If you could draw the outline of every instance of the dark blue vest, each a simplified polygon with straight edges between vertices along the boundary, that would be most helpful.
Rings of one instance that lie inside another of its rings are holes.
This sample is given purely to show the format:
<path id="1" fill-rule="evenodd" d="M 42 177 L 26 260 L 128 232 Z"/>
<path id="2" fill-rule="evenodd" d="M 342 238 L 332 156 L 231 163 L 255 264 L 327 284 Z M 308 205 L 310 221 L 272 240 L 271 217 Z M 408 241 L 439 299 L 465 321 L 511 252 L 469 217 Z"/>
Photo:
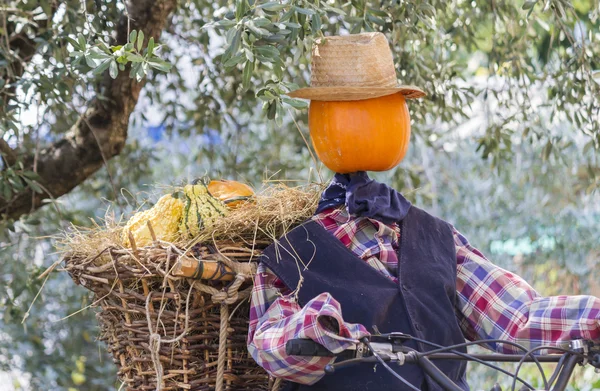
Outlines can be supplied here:
<path id="1" fill-rule="evenodd" d="M 261 261 L 290 288 L 294 289 L 298 284 L 300 270 L 303 278 L 298 298 L 302 306 L 320 293 L 329 292 L 341 305 L 344 320 L 353 323 L 360 323 L 372 332 L 375 325 L 381 333 L 399 331 L 445 346 L 465 342 L 455 315 L 456 287 L 456 261 L 455 246 L 450 225 L 413 206 L 400 224 L 401 233 L 398 257 L 399 261 L 398 270 L 399 284 L 394 283 L 357 257 L 338 240 L 316 222 L 310 221 L 294 229 L 264 251 Z M 395 390 L 407 390 L 405 386 L 382 367 L 371 364 L 362 364 L 325 376 L 311 387 L 289 382 L 284 390 Z M 399 366 L 391 365 L 397 372 L 416 387 L 433 391 L 442 389 L 414 365 Z M 434 361 L 437 366 L 466 390 L 465 373 L 466 363 L 459 361 Z M 411 341 L 407 345 L 422 352 L 433 348 Z"/>

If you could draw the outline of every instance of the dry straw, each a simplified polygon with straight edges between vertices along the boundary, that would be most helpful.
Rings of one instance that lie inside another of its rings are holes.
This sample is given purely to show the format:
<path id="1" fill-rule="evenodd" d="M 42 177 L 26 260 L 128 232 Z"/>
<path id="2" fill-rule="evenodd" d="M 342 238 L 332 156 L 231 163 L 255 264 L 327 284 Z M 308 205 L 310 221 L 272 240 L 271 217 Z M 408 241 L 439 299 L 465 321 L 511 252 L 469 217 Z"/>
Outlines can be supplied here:
<path id="1" fill-rule="evenodd" d="M 263 249 L 286 232 L 312 216 L 316 208 L 322 187 L 318 185 L 295 187 L 277 185 L 268 187 L 255 196 L 253 200 L 218 220 L 193 240 L 182 240 L 172 243 L 154 239 L 152 246 L 127 248 L 121 245 L 121 225 L 110 222 L 88 229 L 71 228 L 59 241 L 59 248 L 64 254 L 64 268 L 74 280 L 94 293 L 94 303 L 100 307 L 97 317 L 101 328 L 100 339 L 105 341 L 119 369 L 118 376 L 129 391 L 180 390 L 272 390 L 278 386 L 248 355 L 246 346 L 250 292 L 257 261 Z M 181 278 L 172 274 L 173 266 L 183 257 L 191 257 L 206 262 L 220 262 L 237 273 L 232 283 Z"/>

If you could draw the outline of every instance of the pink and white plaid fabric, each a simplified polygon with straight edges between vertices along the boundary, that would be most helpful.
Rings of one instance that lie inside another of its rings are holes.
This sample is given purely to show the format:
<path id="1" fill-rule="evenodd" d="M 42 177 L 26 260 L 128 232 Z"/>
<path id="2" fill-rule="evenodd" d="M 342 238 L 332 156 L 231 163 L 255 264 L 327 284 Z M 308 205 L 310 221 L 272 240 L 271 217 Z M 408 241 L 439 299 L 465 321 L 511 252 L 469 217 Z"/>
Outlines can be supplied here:
<path id="1" fill-rule="evenodd" d="M 492 264 L 458 232 L 454 229 L 457 263 L 457 318 L 467 340 L 499 339 L 522 344 L 527 348 L 553 344 L 578 337 L 600 340 L 600 299 L 590 296 L 566 296 L 542 297 L 520 277 Z M 254 359 L 273 376 L 299 383 L 312 384 L 324 376 L 324 367 L 334 360 L 329 358 L 309 358 L 285 355 L 285 345 L 289 339 L 308 338 L 318 342 L 335 353 L 345 350 L 360 338 L 369 334 L 362 325 L 344 322 L 340 304 L 326 292 L 317 296 L 302 308 L 295 302 L 293 291 L 287 287 L 269 270 L 261 265 L 257 271 L 251 302 L 248 348 Z M 396 225 L 388 226 L 376 220 L 350 217 L 344 207 L 325 211 L 312 217 L 343 243 L 356 255 L 387 277 L 396 281 L 395 273 L 398 260 L 396 253 L 400 231 Z M 504 353 L 517 353 L 517 348 L 504 344 L 488 343 L 488 348 Z M 331 323 L 323 320 L 336 319 L 338 328 L 332 332 Z"/>

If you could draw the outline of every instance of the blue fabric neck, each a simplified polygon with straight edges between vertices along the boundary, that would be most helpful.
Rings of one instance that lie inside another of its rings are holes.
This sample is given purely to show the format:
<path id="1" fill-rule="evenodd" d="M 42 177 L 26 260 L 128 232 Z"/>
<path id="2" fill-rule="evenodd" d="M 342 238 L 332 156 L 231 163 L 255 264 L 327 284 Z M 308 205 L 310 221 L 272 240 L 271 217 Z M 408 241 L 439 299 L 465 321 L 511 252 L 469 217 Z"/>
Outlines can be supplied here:
<path id="1" fill-rule="evenodd" d="M 319 213 L 330 208 L 345 205 L 348 211 L 352 216 L 373 218 L 386 224 L 402 221 L 410 209 L 411 203 L 407 200 L 397 191 L 385 184 L 377 182 L 369 178 L 365 171 L 348 174 L 342 174 L 336 173 L 329 185 L 323 192 L 320 199 L 316 213 Z"/>

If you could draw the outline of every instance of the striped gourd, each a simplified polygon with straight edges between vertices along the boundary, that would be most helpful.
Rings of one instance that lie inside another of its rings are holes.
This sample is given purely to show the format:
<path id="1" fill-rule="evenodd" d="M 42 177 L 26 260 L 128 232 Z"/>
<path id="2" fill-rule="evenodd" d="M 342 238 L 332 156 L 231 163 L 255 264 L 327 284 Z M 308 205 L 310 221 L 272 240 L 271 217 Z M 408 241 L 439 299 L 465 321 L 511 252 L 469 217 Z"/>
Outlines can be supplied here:
<path id="1" fill-rule="evenodd" d="M 216 219 L 226 214 L 226 207 L 221 201 L 210 195 L 205 184 L 201 183 L 186 185 L 180 195 L 183 199 L 185 205 L 181 221 L 178 229 L 183 236 L 194 237 L 199 234 L 202 229 L 211 226 Z"/>

